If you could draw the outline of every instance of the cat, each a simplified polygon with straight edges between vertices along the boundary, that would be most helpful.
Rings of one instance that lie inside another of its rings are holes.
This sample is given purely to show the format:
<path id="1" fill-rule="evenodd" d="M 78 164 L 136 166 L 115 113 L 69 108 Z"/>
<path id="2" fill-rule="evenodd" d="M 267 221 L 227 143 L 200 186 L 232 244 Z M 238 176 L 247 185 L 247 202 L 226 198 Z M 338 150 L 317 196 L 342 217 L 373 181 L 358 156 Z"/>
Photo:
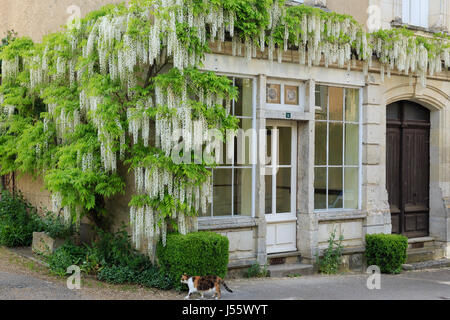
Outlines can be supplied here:
<path id="1" fill-rule="evenodd" d="M 224 280 L 217 276 L 195 276 L 191 277 L 184 273 L 181 278 L 181 283 L 188 285 L 189 289 L 189 294 L 184 299 L 189 299 L 192 294 L 196 292 L 200 293 L 203 299 L 205 293 L 214 293 L 214 296 L 217 300 L 221 298 L 221 290 L 220 288 L 222 284 L 228 292 L 233 293 L 233 291 L 225 284 Z"/>

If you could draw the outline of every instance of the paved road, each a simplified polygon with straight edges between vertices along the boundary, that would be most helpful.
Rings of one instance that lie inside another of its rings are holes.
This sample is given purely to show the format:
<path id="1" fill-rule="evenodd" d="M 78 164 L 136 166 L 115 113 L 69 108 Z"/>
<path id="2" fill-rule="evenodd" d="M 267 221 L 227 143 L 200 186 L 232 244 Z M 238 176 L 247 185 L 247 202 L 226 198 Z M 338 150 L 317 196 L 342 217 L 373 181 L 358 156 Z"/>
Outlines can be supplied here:
<path id="1" fill-rule="evenodd" d="M 272 300 L 276 299 L 291 300 L 324 300 L 357 299 L 369 300 L 384 299 L 391 300 L 400 299 L 413 300 L 418 299 L 425 300 L 429 299 L 450 300 L 450 268 L 444 269 L 404 273 L 400 275 L 381 275 L 381 290 L 368 290 L 366 285 L 367 275 L 317 276 L 312 276 L 296 278 L 278 279 L 231 280 L 227 283 L 234 291 L 233 295 L 223 290 L 223 300 Z M 21 275 L 10 272 L 0 272 L 0 300 L 31 300 L 35 299 L 54 300 L 78 300 L 91 299 L 82 291 L 71 291 L 61 284 L 35 278 L 29 275 Z"/>
<path id="2" fill-rule="evenodd" d="M 64 286 L 60 284 L 35 278 L 31 276 L 27 275 L 16 274 L 8 272 L 0 272 L 0 300 L 74 300 L 87 299 L 90 297 L 82 295 L 78 292 L 69 290 Z"/>
<path id="3" fill-rule="evenodd" d="M 266 299 L 293 300 L 340 300 L 344 299 L 357 300 L 428 300 L 432 299 L 443 300 L 450 300 L 450 268 L 411 272 L 406 272 L 399 275 L 381 275 L 381 290 L 368 290 L 367 285 L 368 275 L 318 276 L 313 276 L 284 279 L 259 279 L 240 282 L 236 280 L 230 281 L 229 286 L 234 290 L 233 294 L 227 292 L 223 293 L 223 299 L 249 300 Z"/>

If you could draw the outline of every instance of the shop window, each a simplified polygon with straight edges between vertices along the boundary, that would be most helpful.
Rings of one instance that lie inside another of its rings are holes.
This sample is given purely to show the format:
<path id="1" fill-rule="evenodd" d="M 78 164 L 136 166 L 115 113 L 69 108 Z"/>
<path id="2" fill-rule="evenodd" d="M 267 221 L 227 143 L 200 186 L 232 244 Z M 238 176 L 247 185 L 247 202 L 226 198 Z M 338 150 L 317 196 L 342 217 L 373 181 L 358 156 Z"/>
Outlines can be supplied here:
<path id="1" fill-rule="evenodd" d="M 360 125 L 360 89 L 329 87 L 318 85 L 316 89 L 315 142 L 315 210 L 347 209 L 359 209 L 360 171 L 360 152 L 361 148 Z"/>
<path id="2" fill-rule="evenodd" d="M 239 144 L 236 137 L 231 150 L 234 150 L 232 157 L 227 157 L 227 151 L 230 147 L 224 143 L 222 152 L 224 156 L 224 161 L 212 170 L 213 186 L 213 201 L 206 213 L 203 217 L 247 216 L 249 217 L 253 216 L 254 206 L 253 201 L 254 171 L 254 166 L 250 160 L 252 144 L 248 136 L 244 138 L 244 143 Z M 246 133 L 250 132 L 254 127 L 254 83 L 253 79 L 243 78 L 232 78 L 234 85 L 239 89 L 239 97 L 232 104 L 231 112 L 235 117 L 239 119 L 239 127 Z M 242 147 L 242 152 L 238 152 L 238 147 Z"/>

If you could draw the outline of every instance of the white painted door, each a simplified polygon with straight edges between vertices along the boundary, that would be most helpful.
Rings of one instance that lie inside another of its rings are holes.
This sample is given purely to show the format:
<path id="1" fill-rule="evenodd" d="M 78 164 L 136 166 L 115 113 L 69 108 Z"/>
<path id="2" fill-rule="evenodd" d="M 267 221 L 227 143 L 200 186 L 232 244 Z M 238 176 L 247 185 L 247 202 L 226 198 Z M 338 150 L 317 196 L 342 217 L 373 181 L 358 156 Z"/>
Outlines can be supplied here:
<path id="1" fill-rule="evenodd" d="M 296 202 L 297 154 L 297 126 L 295 122 L 289 121 L 267 121 L 267 155 L 265 175 L 265 208 L 267 227 L 267 253 L 277 253 L 295 251 L 297 250 L 296 242 L 297 232 Z"/>

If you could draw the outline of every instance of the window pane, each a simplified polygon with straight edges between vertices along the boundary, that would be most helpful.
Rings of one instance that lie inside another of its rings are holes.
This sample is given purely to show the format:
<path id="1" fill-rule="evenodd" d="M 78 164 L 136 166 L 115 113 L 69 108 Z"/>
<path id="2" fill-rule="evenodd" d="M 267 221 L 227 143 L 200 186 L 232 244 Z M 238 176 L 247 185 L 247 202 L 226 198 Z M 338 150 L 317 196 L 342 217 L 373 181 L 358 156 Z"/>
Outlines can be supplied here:
<path id="1" fill-rule="evenodd" d="M 272 158 L 271 160 L 272 154 L 272 141 L 273 127 L 269 126 L 268 125 L 267 130 L 266 151 L 266 156 L 267 158 L 264 163 L 267 165 L 271 165 L 272 163 Z"/>
<path id="2" fill-rule="evenodd" d="M 327 120 L 328 104 L 328 87 L 326 86 L 317 85 L 316 88 L 316 94 L 315 101 L 316 107 L 320 107 L 322 109 L 316 109 L 316 114 L 315 116 L 316 120 Z"/>
<path id="3" fill-rule="evenodd" d="M 217 217 L 218 216 L 232 216 L 232 169 L 218 169 L 213 171 L 213 208 L 214 210 L 213 215 Z"/>
<path id="4" fill-rule="evenodd" d="M 359 122 L 359 90 L 357 89 L 345 89 L 346 95 L 346 121 L 357 122 Z"/>
<path id="5" fill-rule="evenodd" d="M 345 168 L 345 209 L 358 209 L 359 186 L 359 172 L 358 168 Z"/>
<path id="6" fill-rule="evenodd" d="M 292 159 L 292 128 L 290 127 L 278 127 L 279 133 L 278 132 L 279 138 L 279 154 L 278 152 L 279 165 L 291 165 Z"/>
<path id="7" fill-rule="evenodd" d="M 237 116 L 252 117 L 253 113 L 253 80 L 251 79 L 236 78 L 235 82 L 235 86 L 238 87 L 239 95 L 238 99 L 235 103 L 235 115 Z"/>
<path id="8" fill-rule="evenodd" d="M 272 214 L 272 192 L 272 175 L 266 175 L 265 178 L 265 213 L 268 214 Z M 270 170 L 268 167 L 266 170 Z"/>
<path id="9" fill-rule="evenodd" d="M 346 135 L 345 146 L 345 165 L 358 165 L 359 161 L 359 126 L 354 124 L 346 124 L 345 135 Z"/>
<path id="10" fill-rule="evenodd" d="M 329 165 L 343 165 L 343 123 L 329 123 Z"/>
<path id="11" fill-rule="evenodd" d="M 234 215 L 245 216 L 252 216 L 252 169 L 235 169 L 234 188 Z"/>
<path id="12" fill-rule="evenodd" d="M 325 168 L 315 168 L 315 198 L 314 196 L 315 204 L 315 208 L 316 210 L 325 209 L 327 208 L 326 199 L 326 182 L 327 180 L 326 175 L 327 169 Z"/>
<path id="13" fill-rule="evenodd" d="M 240 119 L 240 130 L 238 130 L 237 135 L 235 139 L 235 152 L 234 157 L 235 161 L 235 165 L 251 165 L 252 163 L 251 154 L 253 134 L 252 128 L 253 128 L 253 119 Z"/>
<path id="14" fill-rule="evenodd" d="M 276 209 L 277 213 L 291 213 L 291 168 L 279 168 L 277 175 L 276 198 Z"/>
<path id="15" fill-rule="evenodd" d="M 338 120 L 342 121 L 343 119 L 343 88 L 331 87 L 329 87 L 329 114 L 330 112 L 329 119 L 332 120 Z"/>
<path id="16" fill-rule="evenodd" d="M 315 164 L 318 165 L 326 165 L 327 163 L 327 123 L 325 122 L 316 122 L 315 127 Z"/>
<path id="17" fill-rule="evenodd" d="M 343 208 L 343 168 L 329 168 L 328 194 L 328 205 L 329 209 L 338 208 Z"/>

